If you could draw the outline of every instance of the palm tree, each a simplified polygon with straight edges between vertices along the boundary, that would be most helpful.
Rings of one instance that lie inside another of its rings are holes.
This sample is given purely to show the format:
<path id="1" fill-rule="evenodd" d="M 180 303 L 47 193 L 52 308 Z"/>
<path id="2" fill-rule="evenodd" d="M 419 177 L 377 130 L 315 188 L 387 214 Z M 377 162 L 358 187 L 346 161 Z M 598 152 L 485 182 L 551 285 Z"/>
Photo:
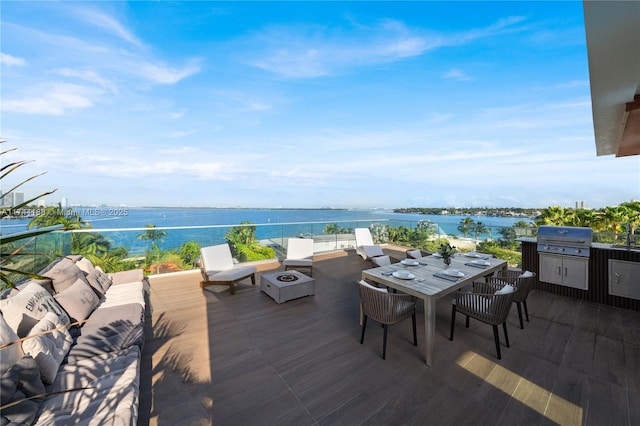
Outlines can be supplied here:
<path id="1" fill-rule="evenodd" d="M 479 235 L 483 233 L 487 233 L 489 231 L 487 227 L 480 221 L 478 221 L 470 226 L 475 235 L 475 240 L 478 240 Z"/>
<path id="2" fill-rule="evenodd" d="M 135 238 L 139 240 L 150 241 L 152 246 L 156 245 L 156 241 L 160 242 L 164 242 L 164 241 L 168 234 L 166 231 L 157 229 L 153 223 L 146 225 L 147 230 L 142 234 L 140 234 Z"/>
<path id="3" fill-rule="evenodd" d="M 471 217 L 467 217 L 465 218 L 460 220 L 460 224 L 457 228 L 458 231 L 462 233 L 465 238 L 466 238 L 469 232 L 472 232 L 473 228 L 474 221 Z"/>
<path id="4" fill-rule="evenodd" d="M 33 278 L 40 279 L 43 278 L 26 270 L 19 266 L 21 260 L 27 255 L 33 256 L 39 253 L 26 253 L 25 249 L 37 236 L 51 232 L 61 227 L 57 226 L 53 227 L 41 228 L 37 230 L 28 231 L 6 236 L 2 236 L 0 243 L 0 282 L 0 288 L 4 286 L 15 287 L 14 280 L 18 277 L 22 277 L 27 276 Z M 56 191 L 55 190 L 44 192 L 37 196 L 12 207 L 0 207 L 0 218 L 11 215 L 14 211 L 33 204 L 35 201 Z M 23 160 L 0 165 L 0 181 L 30 161 Z M 44 173 L 32 176 L 21 181 L 0 195 L 0 205 L 6 195 L 14 191 L 30 181 L 44 174 Z M 0 151 L 0 156 L 5 155 L 16 150 L 16 148 Z M 0 144 L 5 143 L 5 140 L 0 140 Z"/>
<path id="5" fill-rule="evenodd" d="M 82 229 L 90 226 L 88 223 L 83 221 L 81 217 L 75 212 L 70 209 L 63 209 L 60 203 L 56 206 L 49 206 L 47 207 L 30 221 L 27 226 L 28 229 L 39 228 L 62 224 L 64 230 Z"/>
<path id="6" fill-rule="evenodd" d="M 535 220 L 537 225 L 548 225 L 563 226 L 568 222 L 568 218 L 570 214 L 567 209 L 556 205 L 549 207 L 545 208 L 541 213 Z"/>

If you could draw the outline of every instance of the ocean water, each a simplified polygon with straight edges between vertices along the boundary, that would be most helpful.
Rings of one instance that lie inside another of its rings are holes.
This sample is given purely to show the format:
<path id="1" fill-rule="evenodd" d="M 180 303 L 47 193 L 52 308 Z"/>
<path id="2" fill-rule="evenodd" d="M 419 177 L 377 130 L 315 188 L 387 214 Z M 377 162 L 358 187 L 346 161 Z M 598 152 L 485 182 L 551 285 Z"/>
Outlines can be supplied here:
<path id="1" fill-rule="evenodd" d="M 256 235 L 258 239 L 275 239 L 303 235 L 320 235 L 327 224 L 334 223 L 343 228 L 367 227 L 375 221 L 393 226 L 405 226 L 414 228 L 419 220 L 429 220 L 438 225 L 440 234 L 458 235 L 457 225 L 467 216 L 447 215 L 430 215 L 395 213 L 387 210 L 281 209 L 216 209 L 193 208 L 74 208 L 74 210 L 98 232 L 112 240 L 114 246 L 128 246 L 132 255 L 144 253 L 150 243 L 139 238 L 146 226 L 151 224 L 166 231 L 167 235 L 160 245 L 164 250 L 178 248 L 187 241 L 196 241 L 204 246 L 225 242 L 224 234 L 234 225 L 247 221 L 256 225 Z M 489 228 L 489 233 L 481 235 L 480 238 L 497 238 L 499 227 L 509 227 L 524 218 L 473 216 L 473 220 L 480 221 Z M 9 234 L 24 230 L 31 219 L 2 219 L 0 223 L 0 233 Z"/>

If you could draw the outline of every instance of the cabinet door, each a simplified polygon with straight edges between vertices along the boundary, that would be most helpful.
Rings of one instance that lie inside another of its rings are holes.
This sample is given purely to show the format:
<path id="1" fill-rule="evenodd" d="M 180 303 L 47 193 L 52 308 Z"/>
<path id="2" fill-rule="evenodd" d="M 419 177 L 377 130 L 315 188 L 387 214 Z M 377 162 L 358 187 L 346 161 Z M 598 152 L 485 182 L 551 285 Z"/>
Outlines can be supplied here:
<path id="1" fill-rule="evenodd" d="M 635 262 L 609 259 L 608 263 L 609 269 L 609 294 L 640 300 L 640 262 Z"/>
<path id="2" fill-rule="evenodd" d="M 540 281 L 541 281 L 553 284 L 557 284 L 561 285 L 563 282 L 563 262 L 561 257 L 556 256 L 552 255 L 548 255 L 541 253 L 539 256 L 539 261 Z"/>
<path id="3" fill-rule="evenodd" d="M 565 257 L 563 260 L 563 285 L 585 290 L 588 290 L 588 259 L 579 258 L 579 259 Z"/>

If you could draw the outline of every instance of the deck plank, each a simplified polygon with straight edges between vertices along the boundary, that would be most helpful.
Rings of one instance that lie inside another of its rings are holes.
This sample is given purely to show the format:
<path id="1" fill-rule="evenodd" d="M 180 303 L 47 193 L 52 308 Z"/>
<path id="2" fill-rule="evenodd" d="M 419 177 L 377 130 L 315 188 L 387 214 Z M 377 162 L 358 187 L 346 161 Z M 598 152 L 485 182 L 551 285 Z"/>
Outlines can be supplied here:
<path id="1" fill-rule="evenodd" d="M 200 271 L 150 277 L 151 328 L 143 349 L 142 384 L 139 421 L 139 425 L 242 425 L 473 424 L 622 424 L 640 424 L 640 374 L 635 363 L 640 353 L 640 313 L 534 291 L 528 301 L 530 320 L 521 331 L 515 307 L 508 320 L 511 348 L 502 347 L 503 360 L 496 360 L 491 327 L 473 320 L 466 330 L 463 318 L 457 318 L 455 340 L 449 342 L 450 300 L 440 300 L 436 307 L 435 366 L 424 365 L 422 306 L 418 304 L 418 348 L 412 346 L 410 321 L 390 327 L 386 361 L 381 359 L 382 329 L 370 322 L 363 345 L 359 344 L 359 307 L 357 285 L 362 270 L 371 267 L 351 250 L 317 256 L 313 272 L 316 283 L 316 295 L 278 304 L 259 290 L 259 274 L 277 269 L 277 263 L 260 264 L 256 287 L 247 282 L 239 284 L 233 297 L 226 287 L 199 289 Z M 403 253 L 386 250 L 392 256 L 403 259 Z"/>

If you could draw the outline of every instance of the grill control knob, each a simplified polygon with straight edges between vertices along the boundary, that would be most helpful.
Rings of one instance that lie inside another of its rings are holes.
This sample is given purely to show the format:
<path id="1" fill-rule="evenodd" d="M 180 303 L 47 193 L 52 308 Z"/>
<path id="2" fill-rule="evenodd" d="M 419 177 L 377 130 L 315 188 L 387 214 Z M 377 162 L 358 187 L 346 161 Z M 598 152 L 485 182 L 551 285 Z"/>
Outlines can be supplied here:
<path id="1" fill-rule="evenodd" d="M 564 246 L 563 248 L 560 249 L 561 252 L 564 252 L 565 250 Z"/>

